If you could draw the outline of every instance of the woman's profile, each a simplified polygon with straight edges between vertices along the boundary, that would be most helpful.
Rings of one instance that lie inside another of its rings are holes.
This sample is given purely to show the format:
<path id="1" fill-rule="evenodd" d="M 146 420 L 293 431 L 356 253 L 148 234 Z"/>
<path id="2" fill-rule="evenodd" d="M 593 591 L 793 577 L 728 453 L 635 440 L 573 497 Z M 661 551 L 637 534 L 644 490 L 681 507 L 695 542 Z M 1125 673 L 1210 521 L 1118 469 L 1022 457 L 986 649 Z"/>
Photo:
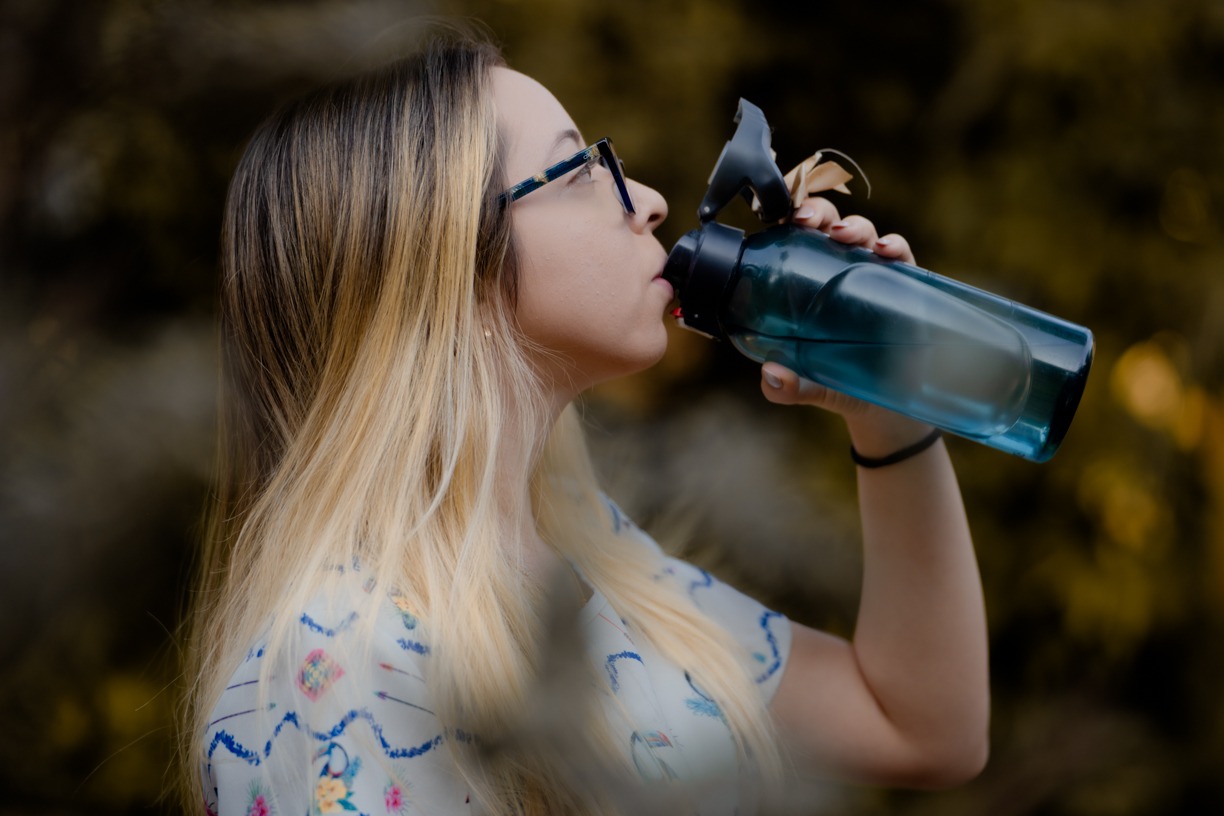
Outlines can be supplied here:
<path id="1" fill-rule="evenodd" d="M 499 813 L 644 812 L 655 805 L 705 814 L 752 812 L 795 773 L 910 786 L 949 785 L 976 775 L 986 758 L 989 708 L 984 612 L 972 545 L 950 459 L 926 426 L 823 389 L 772 363 L 763 368 L 762 391 L 772 402 L 818 405 L 844 416 L 857 457 L 865 555 L 861 608 L 853 641 L 839 639 L 789 620 L 699 569 L 667 555 L 601 491 L 573 401 L 594 384 L 651 367 L 666 351 L 665 313 L 674 293 L 661 276 L 667 253 L 653 233 L 668 211 L 660 194 L 625 175 L 611 139 L 588 139 L 546 87 L 506 66 L 495 47 L 466 35 L 446 34 L 399 62 L 317 90 L 277 110 L 254 134 L 230 183 L 222 239 L 223 417 L 217 490 L 193 603 L 184 763 L 192 807 L 209 813 Z M 811 197 L 792 220 L 893 258 L 913 261 L 905 240 Z"/>

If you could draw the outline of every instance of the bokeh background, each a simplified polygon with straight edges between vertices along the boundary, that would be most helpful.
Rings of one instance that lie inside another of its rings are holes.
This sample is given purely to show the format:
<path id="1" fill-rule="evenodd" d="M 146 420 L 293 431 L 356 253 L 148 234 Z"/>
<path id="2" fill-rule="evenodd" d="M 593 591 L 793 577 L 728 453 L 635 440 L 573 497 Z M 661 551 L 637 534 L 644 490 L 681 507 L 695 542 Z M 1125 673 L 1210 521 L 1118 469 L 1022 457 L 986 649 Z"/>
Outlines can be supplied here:
<path id="1" fill-rule="evenodd" d="M 1060 453 L 1042 466 L 951 438 L 981 561 L 990 620 L 994 703 L 991 764 L 979 779 L 952 792 L 918 793 L 832 785 L 810 806 L 814 812 L 925 814 L 1201 814 L 1224 808 L 1224 242 L 1224 5 L 1217 0 L 925 0 L 795 4 L 778 0 L 528 0 L 241 2 L 237 0 L 0 0 L 0 699 L 0 813 L 176 813 L 167 799 L 179 617 L 214 447 L 216 242 L 226 181 L 253 125 L 286 95 L 411 48 L 423 14 L 473 16 L 490 25 L 512 64 L 550 86 L 591 139 L 612 135 L 632 174 L 668 197 L 672 214 L 659 233 L 666 246 L 696 224 L 696 208 L 741 96 L 765 109 L 784 170 L 823 146 L 849 152 L 871 179 L 835 202 L 909 238 L 922 265 L 1093 328 L 1099 347 L 1085 398 Z M 772 407 L 759 396 L 757 367 L 728 349 L 678 330 L 666 359 L 652 371 L 596 389 L 584 402 L 609 492 L 665 541 L 687 532 L 690 557 L 800 620 L 848 634 L 854 617 L 859 565 L 853 479 L 843 427 L 820 412 Z"/>

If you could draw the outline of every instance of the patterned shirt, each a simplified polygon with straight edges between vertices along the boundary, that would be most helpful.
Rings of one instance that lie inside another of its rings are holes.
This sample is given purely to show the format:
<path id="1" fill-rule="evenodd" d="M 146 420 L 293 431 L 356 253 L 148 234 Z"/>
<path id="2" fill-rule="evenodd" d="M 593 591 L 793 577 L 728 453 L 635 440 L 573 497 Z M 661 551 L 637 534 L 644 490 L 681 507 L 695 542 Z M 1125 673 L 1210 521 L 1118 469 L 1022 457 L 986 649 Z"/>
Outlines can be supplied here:
<path id="1" fill-rule="evenodd" d="M 425 685 L 431 651 L 417 620 L 400 597 L 391 594 L 380 608 L 368 651 L 345 641 L 357 620 L 356 603 L 347 610 L 316 603 L 301 613 L 288 662 L 274 671 L 264 689 L 258 682 L 265 649 L 256 645 L 237 669 L 217 704 L 205 736 L 205 803 L 210 814 L 259 816 L 299 814 L 472 814 L 475 807 L 447 749 Z M 606 675 L 615 703 L 635 727 L 623 736 L 624 748 L 643 779 L 736 779 L 736 749 L 720 710 L 683 668 L 660 656 L 645 639 L 636 636 L 597 588 L 579 614 L 587 657 Z M 790 646 L 790 625 L 786 618 L 684 561 L 667 557 L 664 572 L 682 585 L 702 612 L 724 627 L 753 657 L 757 686 L 768 704 L 778 687 Z M 735 783 L 712 789 L 698 804 L 702 816 L 740 812 Z M 609 502 L 618 534 L 647 536 Z M 362 592 L 379 591 L 357 575 L 352 576 Z M 361 666 L 345 665 L 355 654 L 365 656 Z"/>

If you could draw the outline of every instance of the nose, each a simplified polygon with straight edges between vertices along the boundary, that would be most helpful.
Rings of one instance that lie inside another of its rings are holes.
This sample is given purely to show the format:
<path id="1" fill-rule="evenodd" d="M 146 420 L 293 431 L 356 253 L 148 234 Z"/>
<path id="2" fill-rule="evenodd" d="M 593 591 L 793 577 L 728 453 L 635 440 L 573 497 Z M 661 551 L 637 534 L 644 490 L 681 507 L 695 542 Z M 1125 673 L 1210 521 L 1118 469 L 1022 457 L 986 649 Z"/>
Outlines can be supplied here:
<path id="1" fill-rule="evenodd" d="M 636 211 L 629 216 L 632 228 L 638 232 L 652 232 L 666 219 L 668 212 L 668 206 L 662 195 L 652 188 L 631 179 L 625 179 Z"/>

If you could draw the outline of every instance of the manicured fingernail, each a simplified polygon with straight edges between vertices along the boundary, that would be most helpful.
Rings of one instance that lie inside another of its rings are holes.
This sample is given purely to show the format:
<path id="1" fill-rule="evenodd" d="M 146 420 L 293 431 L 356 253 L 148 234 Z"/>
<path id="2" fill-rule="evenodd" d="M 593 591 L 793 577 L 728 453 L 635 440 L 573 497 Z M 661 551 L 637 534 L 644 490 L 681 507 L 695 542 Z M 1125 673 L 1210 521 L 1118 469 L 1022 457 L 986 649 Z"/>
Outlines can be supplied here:
<path id="1" fill-rule="evenodd" d="M 803 206 L 795 212 L 794 217 L 796 219 L 805 220 L 811 218 L 815 213 L 814 208 L 807 206 Z"/>
<path id="2" fill-rule="evenodd" d="M 768 385 L 772 388 L 779 389 L 782 387 L 782 383 L 779 378 L 768 372 L 764 372 L 763 376 Z"/>
<path id="3" fill-rule="evenodd" d="M 849 226 L 847 222 L 843 220 L 839 220 L 831 225 L 831 229 L 835 230 L 839 230 Z"/>
<path id="4" fill-rule="evenodd" d="M 892 239 L 888 238 L 881 238 L 876 241 L 876 245 L 880 247 L 886 247 L 892 245 Z"/>

